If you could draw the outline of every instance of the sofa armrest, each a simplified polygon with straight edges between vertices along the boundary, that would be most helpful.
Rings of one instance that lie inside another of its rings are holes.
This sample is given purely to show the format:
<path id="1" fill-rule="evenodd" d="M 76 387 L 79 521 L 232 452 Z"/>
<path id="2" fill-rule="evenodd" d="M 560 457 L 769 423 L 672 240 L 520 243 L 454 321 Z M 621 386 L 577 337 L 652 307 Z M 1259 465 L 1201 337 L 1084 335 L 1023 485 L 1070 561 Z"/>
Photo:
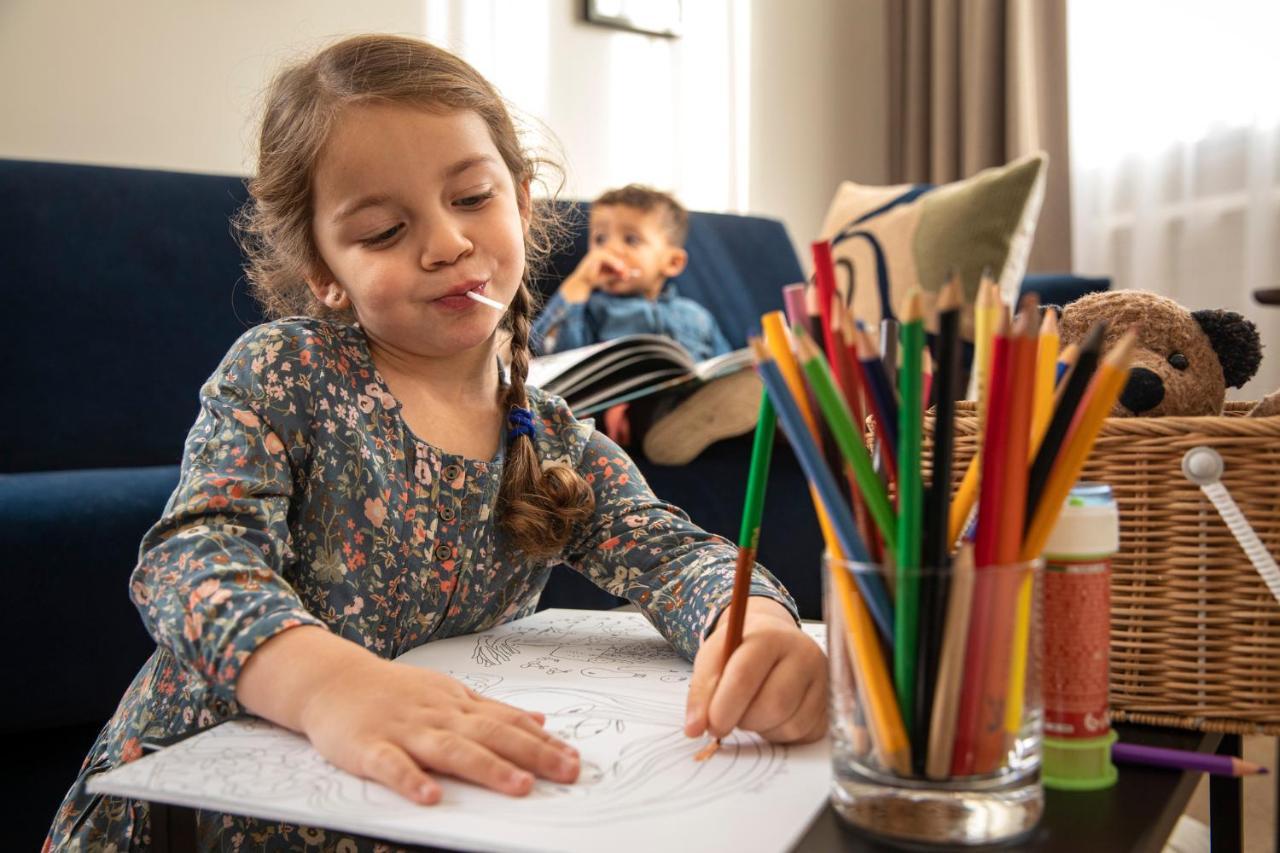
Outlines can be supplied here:
<path id="1" fill-rule="evenodd" d="M 127 585 L 143 534 L 159 517 L 178 480 L 178 466 L 64 471 L 0 475 L 0 537 L 6 544 L 8 582 L 15 604 L 2 623 L 3 647 L 22 652 L 9 657 L 10 684 L 22 686 L 23 701 L 4 703 L 0 716 L 0 731 L 23 731 L 106 721 L 126 688 L 155 646 L 129 598 Z"/>

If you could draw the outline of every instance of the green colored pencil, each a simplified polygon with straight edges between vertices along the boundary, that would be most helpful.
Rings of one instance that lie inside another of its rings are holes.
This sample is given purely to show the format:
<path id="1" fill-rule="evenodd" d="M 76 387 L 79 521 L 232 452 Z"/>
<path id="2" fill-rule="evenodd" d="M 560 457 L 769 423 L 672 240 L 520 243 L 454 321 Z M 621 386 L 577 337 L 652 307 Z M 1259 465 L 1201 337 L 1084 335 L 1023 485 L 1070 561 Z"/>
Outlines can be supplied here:
<path id="1" fill-rule="evenodd" d="M 896 691 L 913 747 L 919 745 L 921 734 L 914 725 L 917 655 L 919 636 L 919 575 L 921 548 L 923 504 L 921 469 L 922 391 L 922 357 L 924 334 L 920 291 L 911 291 L 901 317 L 899 390 L 900 394 L 897 458 L 899 499 L 896 597 L 895 606 L 894 678 Z"/>
<path id="2" fill-rule="evenodd" d="M 847 404 L 837 389 L 827 364 L 813 339 L 797 327 L 796 337 L 798 353 L 809 384 L 841 452 L 853 470 L 855 481 L 883 538 L 886 550 L 891 557 L 896 554 L 898 538 L 897 521 L 884 484 L 876 474 L 870 455 L 855 426 Z"/>
<path id="3" fill-rule="evenodd" d="M 745 611 L 761 528 L 764 498 L 776 427 L 776 415 L 768 394 L 762 394 L 754 439 L 741 527 L 732 598 L 729 610 L 729 627 L 725 645 L 724 660 L 726 665 L 730 656 L 741 642 Z"/>

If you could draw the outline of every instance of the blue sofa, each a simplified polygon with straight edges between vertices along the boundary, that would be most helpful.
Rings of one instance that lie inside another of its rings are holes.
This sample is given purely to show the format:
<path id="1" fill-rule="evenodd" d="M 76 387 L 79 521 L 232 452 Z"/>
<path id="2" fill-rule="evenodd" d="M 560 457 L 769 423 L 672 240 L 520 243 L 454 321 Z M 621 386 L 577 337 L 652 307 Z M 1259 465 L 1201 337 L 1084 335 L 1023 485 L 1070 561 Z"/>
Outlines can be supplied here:
<path id="1" fill-rule="evenodd" d="M 142 534 L 156 520 L 176 482 L 181 446 L 197 412 L 197 390 L 242 331 L 262 319 L 241 275 L 241 256 L 228 222 L 247 197 L 240 178 L 89 166 L 0 160 L 0 278 L 5 282 L 15 327 L 8 336 L 0 392 L 10 414 L 0 421 L 0 541 L 4 542 L 10 606 L 2 623 L 10 701 L 2 704 L 0 724 L 16 755 L 11 777 L 25 782 L 8 797 L 3 849 L 35 849 L 92 739 L 153 646 L 128 598 L 126 585 Z M 678 280 L 683 293 L 708 305 L 735 346 L 762 313 L 780 307 L 780 287 L 803 277 L 791 244 L 780 222 L 755 217 L 694 213 L 691 218 L 688 271 Z M 775 453 L 760 558 L 786 582 L 807 618 L 820 615 L 819 538 L 803 477 L 789 452 Z M 751 436 L 714 444 L 688 468 L 668 468 L 637 460 L 656 492 L 686 509 L 699 524 L 733 539 L 736 535 Z M 556 573 L 543 596 L 543 606 L 606 607 L 616 601 L 565 569 Z M 584 206 L 571 205 L 576 237 L 537 286 L 547 293 L 585 252 Z"/>

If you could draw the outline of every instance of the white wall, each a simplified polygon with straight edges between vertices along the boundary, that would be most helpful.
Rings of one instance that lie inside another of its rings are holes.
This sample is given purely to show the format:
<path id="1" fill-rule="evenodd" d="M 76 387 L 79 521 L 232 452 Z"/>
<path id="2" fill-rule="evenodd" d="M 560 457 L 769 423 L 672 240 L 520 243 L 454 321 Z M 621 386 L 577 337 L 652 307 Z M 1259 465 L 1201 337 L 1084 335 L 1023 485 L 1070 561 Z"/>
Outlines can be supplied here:
<path id="1" fill-rule="evenodd" d="M 0 157 L 81 162 L 232 174 L 244 174 L 251 166 L 253 123 L 259 96 L 275 68 L 320 43 L 342 35 L 367 31 L 421 34 L 425 16 L 423 0 L 380 0 L 374 4 L 313 0 L 120 0 L 116 2 L 84 2 L 80 0 L 3 0 L 0 5 L 0 151 Z"/>
<path id="2" fill-rule="evenodd" d="M 346 33 L 381 31 L 423 36 L 456 50 L 484 72 L 535 126 L 541 121 L 560 142 L 556 155 L 567 166 L 564 196 L 589 198 L 606 188 L 637 179 L 673 190 L 692 208 L 763 213 L 785 221 L 807 268 L 807 249 L 838 181 L 847 177 L 879 183 L 887 173 L 884 0 L 685 0 L 682 37 L 666 39 L 594 26 L 581 21 L 581 0 L 388 0 L 362 5 L 340 0 L 222 0 L 131 0 L 109 3 L 62 0 L 5 0 L 0 6 L 0 102 L 0 156 L 239 174 L 251 169 L 254 118 L 260 93 L 278 65 Z"/>

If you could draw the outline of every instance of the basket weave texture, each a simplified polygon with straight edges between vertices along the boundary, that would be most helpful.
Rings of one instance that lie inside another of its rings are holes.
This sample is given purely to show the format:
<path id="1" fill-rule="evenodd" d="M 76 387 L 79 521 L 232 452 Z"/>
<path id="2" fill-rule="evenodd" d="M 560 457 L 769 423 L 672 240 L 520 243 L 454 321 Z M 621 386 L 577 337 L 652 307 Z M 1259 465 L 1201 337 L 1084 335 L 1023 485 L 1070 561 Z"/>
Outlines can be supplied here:
<path id="1" fill-rule="evenodd" d="M 1280 607 L 1207 497 L 1183 475 L 1180 462 L 1187 449 L 1211 445 L 1225 460 L 1223 483 L 1272 556 L 1280 556 L 1280 417 L 1243 418 L 1252 403 L 1228 403 L 1222 417 L 1108 418 L 1085 466 L 1082 479 L 1110 483 L 1120 512 L 1120 547 L 1112 562 L 1110 701 L 1113 720 L 1232 733 L 1280 735 Z M 959 481 L 976 447 L 977 420 L 972 403 L 959 403 L 956 420 L 955 483 Z"/>

